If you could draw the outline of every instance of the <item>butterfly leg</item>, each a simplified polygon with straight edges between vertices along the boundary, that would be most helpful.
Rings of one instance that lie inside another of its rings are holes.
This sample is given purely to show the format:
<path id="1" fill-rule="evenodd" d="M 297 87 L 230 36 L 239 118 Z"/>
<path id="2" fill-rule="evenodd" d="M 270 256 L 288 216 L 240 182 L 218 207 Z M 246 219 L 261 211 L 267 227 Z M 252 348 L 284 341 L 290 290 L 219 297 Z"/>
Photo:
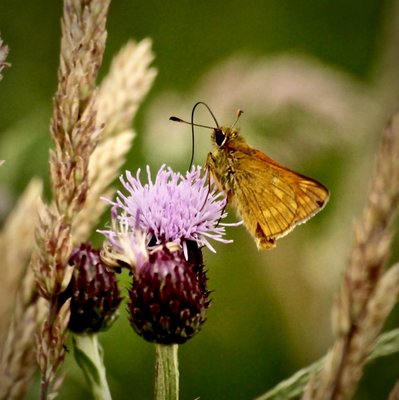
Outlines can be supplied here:
<path id="1" fill-rule="evenodd" d="M 210 173 L 210 165 L 208 161 L 209 161 L 209 157 L 211 156 L 211 153 L 209 153 L 207 159 L 205 167 L 206 168 L 207 178 L 208 189 L 207 194 L 204 201 L 202 208 L 201 206 L 201 212 L 205 205 L 208 199 L 209 194 L 211 190 Z"/>
<path id="2" fill-rule="evenodd" d="M 222 184 L 221 179 L 218 172 L 213 154 L 210 152 L 208 154 L 206 162 L 205 167 L 209 175 L 208 174 L 209 178 L 211 176 L 216 184 L 219 190 L 225 193 L 228 197 L 228 202 L 230 202 L 229 196 Z"/>
<path id="3" fill-rule="evenodd" d="M 210 192 L 210 181 L 211 175 L 218 187 L 218 189 L 226 194 L 227 200 L 221 212 L 221 216 L 217 224 L 218 225 L 220 221 L 221 220 L 227 206 L 227 204 L 231 202 L 232 196 L 231 191 L 230 190 L 227 194 L 226 192 L 222 187 L 217 177 L 216 172 L 215 162 L 212 153 L 208 153 L 207 159 L 206 162 L 206 167 L 205 165 L 208 174 L 208 178 L 209 190 Z"/>

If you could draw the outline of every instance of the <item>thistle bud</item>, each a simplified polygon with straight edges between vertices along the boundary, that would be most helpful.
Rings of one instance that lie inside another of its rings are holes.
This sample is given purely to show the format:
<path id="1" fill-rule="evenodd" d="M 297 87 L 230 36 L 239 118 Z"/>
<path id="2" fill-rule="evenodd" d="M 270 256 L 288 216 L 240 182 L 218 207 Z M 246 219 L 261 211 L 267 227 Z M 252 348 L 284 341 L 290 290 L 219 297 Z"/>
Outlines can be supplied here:
<path id="1" fill-rule="evenodd" d="M 93 333 L 108 329 L 117 317 L 117 311 L 121 301 L 120 293 L 114 273 L 107 269 L 100 259 L 100 251 L 93 249 L 89 244 L 82 244 L 79 248 L 75 249 L 70 258 L 69 263 L 75 267 L 71 281 L 64 295 L 71 297 L 71 301 L 70 305 L 71 313 L 69 324 L 69 329 L 76 333 Z"/>
<path id="2" fill-rule="evenodd" d="M 200 331 L 201 326 L 206 320 L 205 313 L 210 304 L 209 292 L 206 288 L 206 278 L 202 261 L 201 251 L 195 242 L 190 242 L 190 250 L 188 260 L 184 256 L 182 248 L 172 252 L 165 245 L 148 256 L 148 260 L 138 267 L 129 293 L 130 297 L 129 305 L 130 317 L 130 323 L 136 332 L 148 341 L 163 344 L 182 344 Z"/>

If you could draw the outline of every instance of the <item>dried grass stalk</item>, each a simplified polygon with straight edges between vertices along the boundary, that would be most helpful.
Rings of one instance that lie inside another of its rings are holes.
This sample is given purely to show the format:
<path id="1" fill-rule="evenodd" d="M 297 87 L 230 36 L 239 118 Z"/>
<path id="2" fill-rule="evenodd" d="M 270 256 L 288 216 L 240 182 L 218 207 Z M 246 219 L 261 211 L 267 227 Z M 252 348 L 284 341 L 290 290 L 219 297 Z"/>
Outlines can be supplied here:
<path id="1" fill-rule="evenodd" d="M 27 268 L 34 245 L 34 228 L 37 222 L 37 210 L 42 189 L 42 182 L 34 178 L 28 186 L 12 212 L 9 216 L 0 235 L 0 253 L 2 257 L 2 278 L 0 282 L 0 398 L 9 399 L 22 398 L 27 389 L 31 377 L 36 367 L 34 352 L 34 336 L 42 319 L 43 309 L 34 285 L 33 272 Z"/>
<path id="2" fill-rule="evenodd" d="M 94 0 L 90 1 L 70 0 L 64 0 L 64 14 L 62 24 L 62 32 L 60 65 L 58 73 L 58 88 L 54 98 L 54 113 L 51 126 L 51 134 L 56 148 L 50 153 L 50 170 L 54 201 L 60 213 L 66 216 L 68 222 L 72 220 L 81 207 L 85 200 L 88 184 L 88 168 L 89 158 L 95 147 L 100 131 L 97 126 L 96 97 L 95 85 L 98 70 L 101 64 L 105 45 L 106 34 L 105 27 L 106 17 L 110 0 Z"/>
<path id="3" fill-rule="evenodd" d="M 28 186 L 18 201 L 14 209 L 5 222 L 4 227 L 0 235 L 1 272 L 0 289 L 0 356 L 4 349 L 4 341 L 8 330 L 13 309 L 15 305 L 15 297 L 23 275 L 29 262 L 34 245 L 34 229 L 37 222 L 36 216 L 39 203 L 40 196 L 42 192 L 42 182 L 37 179 L 33 179 Z"/>
<path id="4" fill-rule="evenodd" d="M 56 302 L 59 294 L 64 291 L 68 283 L 73 270 L 72 268 L 67 267 L 67 262 L 72 250 L 71 231 L 71 226 L 65 222 L 65 217 L 57 213 L 57 210 L 51 210 L 46 205 L 42 204 L 39 211 L 39 223 L 35 232 L 36 244 L 39 250 L 34 253 L 32 259 L 33 268 L 36 274 L 36 281 L 40 295 L 50 302 L 50 310 L 56 313 L 57 309 L 56 304 L 52 305 L 51 303 Z M 51 306 L 55 306 L 55 310 L 51 310 Z"/>
<path id="5" fill-rule="evenodd" d="M 156 68 L 150 68 L 150 65 L 154 58 L 151 48 L 151 41 L 147 38 L 138 43 L 131 41 L 124 46 L 114 58 L 109 72 L 102 82 L 99 89 L 98 104 L 98 123 L 105 123 L 103 134 L 106 137 L 110 135 L 117 134 L 130 128 L 136 112 L 143 99 L 148 92 L 152 84 L 157 73 Z"/>
<path id="6" fill-rule="evenodd" d="M 378 154 L 375 173 L 361 221 L 355 228 L 355 238 L 348 267 L 345 273 L 342 285 L 333 310 L 333 326 L 336 338 L 333 348 L 329 352 L 325 363 L 319 375 L 310 381 L 304 394 L 303 399 L 346 399 L 351 398 L 361 377 L 366 358 L 386 318 L 397 300 L 399 283 L 398 272 L 399 267 L 396 265 L 384 273 L 385 266 L 390 254 L 390 248 L 394 231 L 392 227 L 398 206 L 399 198 L 399 113 L 395 113 L 383 133 L 381 146 Z"/>
<path id="7" fill-rule="evenodd" d="M 40 220 L 36 235 L 37 250 L 32 258 L 32 262 L 40 295 L 48 301 L 48 313 L 37 341 L 37 358 L 42 377 L 41 386 L 41 399 L 53 397 L 63 378 L 56 379 L 56 372 L 64 360 L 65 352 L 64 345 L 69 314 L 69 303 L 59 304 L 59 295 L 69 282 L 72 270 L 67 264 L 72 247 L 71 227 L 74 219 L 85 203 L 89 184 L 89 160 L 98 140 L 100 129 L 97 125 L 96 92 L 95 88 L 97 73 L 102 61 L 106 38 L 105 23 L 110 0 L 64 0 L 60 65 L 58 73 L 59 84 L 54 99 L 54 112 L 51 127 L 51 133 L 55 148 L 50 153 L 50 169 L 53 198 L 53 207 L 43 206 L 40 212 Z"/>
<path id="8" fill-rule="evenodd" d="M 32 376 L 37 367 L 36 359 L 34 351 L 35 338 L 38 330 L 43 320 L 45 312 L 45 301 L 39 297 L 35 288 L 33 271 L 28 269 L 23 279 L 16 301 L 12 320 L 9 326 L 8 333 L 4 344 L 3 351 L 0 361 L 0 399 L 19 399 L 24 398 Z"/>
<path id="9" fill-rule="evenodd" d="M 56 397 L 57 391 L 61 385 L 64 377 L 63 375 L 57 375 L 58 368 L 62 365 L 65 357 L 65 352 L 64 345 L 66 341 L 67 330 L 70 314 L 70 299 L 68 299 L 57 312 L 54 319 L 50 321 L 49 319 L 45 320 L 41 330 L 41 334 L 36 336 L 36 347 L 44 350 L 37 352 L 37 363 L 41 372 L 41 399 L 48 398 L 52 399 Z"/>

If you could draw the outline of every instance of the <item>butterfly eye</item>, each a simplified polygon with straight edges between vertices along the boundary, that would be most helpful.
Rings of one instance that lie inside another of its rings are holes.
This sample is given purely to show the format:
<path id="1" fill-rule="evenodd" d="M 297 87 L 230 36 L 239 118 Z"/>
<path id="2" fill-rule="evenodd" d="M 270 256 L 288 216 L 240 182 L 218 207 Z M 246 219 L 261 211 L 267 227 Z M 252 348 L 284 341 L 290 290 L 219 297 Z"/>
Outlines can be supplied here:
<path id="1" fill-rule="evenodd" d="M 220 129 L 216 129 L 215 132 L 215 141 L 218 146 L 224 145 L 223 144 L 224 142 L 226 137 L 224 132 L 221 130 Z"/>

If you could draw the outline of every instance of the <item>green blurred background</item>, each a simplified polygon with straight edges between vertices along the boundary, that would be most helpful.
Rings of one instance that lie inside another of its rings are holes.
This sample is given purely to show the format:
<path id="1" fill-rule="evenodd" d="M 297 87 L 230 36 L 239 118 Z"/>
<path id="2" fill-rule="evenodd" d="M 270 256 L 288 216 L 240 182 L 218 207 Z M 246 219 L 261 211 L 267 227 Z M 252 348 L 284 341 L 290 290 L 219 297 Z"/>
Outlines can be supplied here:
<path id="1" fill-rule="evenodd" d="M 169 123 L 167 117 L 173 114 L 188 118 L 194 101 L 207 100 L 221 122 L 230 123 L 238 106 L 246 111 L 241 122 L 242 130 L 259 148 L 293 168 L 322 181 L 332 192 L 331 201 L 321 214 L 280 242 L 276 250 L 259 253 L 244 228 L 230 228 L 227 233 L 235 242 L 229 245 L 217 245 L 217 254 L 205 253 L 214 300 L 201 334 L 180 348 L 181 399 L 252 399 L 324 354 L 331 342 L 330 309 L 349 252 L 353 220 L 361 214 L 379 134 L 388 113 L 395 105 L 398 78 L 395 61 L 399 59 L 399 42 L 395 34 L 397 10 L 392 2 L 378 0 L 240 1 L 177 1 L 173 2 L 113 0 L 109 13 L 107 46 L 101 76 L 105 74 L 113 56 L 128 39 L 152 38 L 158 76 L 135 121 L 136 140 L 125 167 L 134 170 L 148 163 L 157 168 L 163 161 L 184 172 L 189 160 L 189 129 Z M 50 143 L 48 127 L 52 112 L 52 97 L 56 89 L 60 36 L 61 1 L 0 0 L 0 30 L 3 40 L 9 45 L 11 68 L 4 71 L 4 79 L 0 83 L 0 159 L 7 159 L 0 171 L 0 217 L 2 221 L 33 175 L 45 179 L 48 194 L 48 150 Z M 273 112 L 266 110 L 251 115 L 256 89 L 247 98 L 242 87 L 234 96 L 234 108 L 222 109 L 217 99 L 229 97 L 245 79 L 246 70 L 255 65 L 267 75 L 267 66 L 281 54 L 313 60 L 321 71 L 332 71 L 334 82 L 341 82 L 342 93 L 336 97 L 343 118 L 332 123 L 295 104 Z M 111 389 L 115 399 L 150 399 L 153 391 L 154 347 L 135 335 L 128 324 L 124 305 L 120 317 L 112 329 L 101 336 Z M 384 399 L 398 377 L 398 357 L 389 357 L 368 367 L 357 395 L 359 399 Z M 70 355 L 65 365 L 69 372 L 60 393 L 59 399 L 85 399 L 89 397 L 84 380 Z M 188 144 L 176 159 L 163 150 L 156 128 L 160 123 L 165 130 L 178 132 L 177 140 Z M 203 90 L 203 86 L 212 86 L 208 76 L 224 76 L 225 63 L 243 59 L 243 66 L 237 69 L 229 87 Z M 207 137 L 196 135 L 201 147 L 196 151 L 196 162 L 203 163 L 211 145 Z M 38 398 L 38 376 L 28 398 Z M 392 328 L 399 321 L 395 314 L 387 324 Z M 355 121 L 346 125 L 345 112 Z M 93 235 L 93 240 L 100 244 L 100 235 Z M 365 103 L 367 112 L 355 105 Z"/>

